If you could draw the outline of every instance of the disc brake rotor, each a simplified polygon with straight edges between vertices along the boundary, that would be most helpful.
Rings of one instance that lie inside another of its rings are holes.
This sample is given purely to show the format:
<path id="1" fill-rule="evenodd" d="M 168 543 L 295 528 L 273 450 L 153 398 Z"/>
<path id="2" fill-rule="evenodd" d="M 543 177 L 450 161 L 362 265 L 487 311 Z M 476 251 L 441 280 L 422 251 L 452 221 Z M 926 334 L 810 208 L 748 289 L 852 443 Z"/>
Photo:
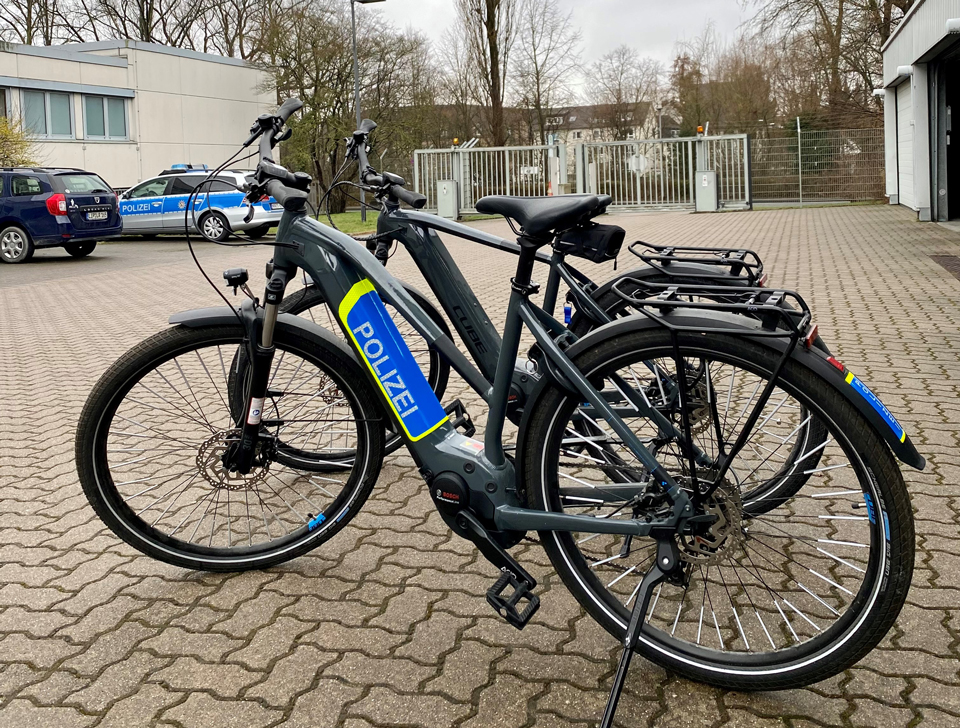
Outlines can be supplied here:
<path id="1" fill-rule="evenodd" d="M 249 491 L 256 490 L 257 485 L 265 480 L 269 467 L 269 460 L 264 458 L 262 463 L 255 462 L 249 473 L 245 474 L 227 471 L 222 462 L 222 458 L 228 447 L 230 442 L 236 441 L 240 436 L 240 432 L 236 430 L 218 432 L 201 444 L 196 457 L 196 466 L 202 477 L 215 488 L 232 491 Z"/>
<path id="2" fill-rule="evenodd" d="M 742 504 L 738 487 L 734 484 L 724 483 L 715 490 L 702 506 L 704 514 L 714 516 L 715 520 L 705 529 L 693 534 L 677 534 L 681 561 L 703 566 L 720 564 L 726 557 L 741 541 Z"/>

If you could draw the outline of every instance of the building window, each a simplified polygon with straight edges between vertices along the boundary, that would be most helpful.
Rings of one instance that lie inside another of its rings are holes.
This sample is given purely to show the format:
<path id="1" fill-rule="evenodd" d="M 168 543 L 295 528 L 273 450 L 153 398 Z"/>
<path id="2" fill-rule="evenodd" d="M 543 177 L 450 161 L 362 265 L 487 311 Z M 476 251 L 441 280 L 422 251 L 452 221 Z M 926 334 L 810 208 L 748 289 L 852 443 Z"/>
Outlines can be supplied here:
<path id="1" fill-rule="evenodd" d="M 598 129 L 594 129 L 593 132 L 593 138 L 598 141 L 601 137 L 601 131 Z"/>
<path id="2" fill-rule="evenodd" d="M 8 89 L 0 87 L 0 117 L 4 118 L 8 118 L 8 104 L 7 97 Z"/>
<path id="3" fill-rule="evenodd" d="M 83 100 L 85 127 L 85 137 L 93 139 L 128 139 L 126 120 L 125 102 L 123 98 L 96 96 L 84 96 Z"/>
<path id="4" fill-rule="evenodd" d="M 70 94 L 29 90 L 24 90 L 22 94 L 23 114 L 24 124 L 27 130 L 40 137 L 53 138 L 68 138 L 72 136 L 73 127 L 71 109 L 71 98 Z"/>
<path id="5" fill-rule="evenodd" d="M 583 132 L 579 130 L 573 132 L 573 139 L 576 140 L 581 140 L 583 137 Z"/>
<path id="6" fill-rule="evenodd" d="M 548 117 L 546 120 L 546 125 L 551 126 L 560 126 L 563 122 L 563 117 L 557 116 L 552 117 Z"/>

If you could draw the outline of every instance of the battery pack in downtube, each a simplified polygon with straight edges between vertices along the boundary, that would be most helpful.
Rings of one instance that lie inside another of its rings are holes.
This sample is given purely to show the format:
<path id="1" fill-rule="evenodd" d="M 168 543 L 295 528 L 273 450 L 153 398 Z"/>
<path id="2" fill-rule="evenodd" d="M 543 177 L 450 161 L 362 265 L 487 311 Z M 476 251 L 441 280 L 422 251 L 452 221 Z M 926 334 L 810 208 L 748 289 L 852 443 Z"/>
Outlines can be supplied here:
<path id="1" fill-rule="evenodd" d="M 372 284 L 367 278 L 354 285 L 342 301 L 338 311 L 339 317 L 364 362 L 373 375 L 386 402 L 410 440 L 417 441 L 440 427 L 447 419 L 447 415 Z"/>

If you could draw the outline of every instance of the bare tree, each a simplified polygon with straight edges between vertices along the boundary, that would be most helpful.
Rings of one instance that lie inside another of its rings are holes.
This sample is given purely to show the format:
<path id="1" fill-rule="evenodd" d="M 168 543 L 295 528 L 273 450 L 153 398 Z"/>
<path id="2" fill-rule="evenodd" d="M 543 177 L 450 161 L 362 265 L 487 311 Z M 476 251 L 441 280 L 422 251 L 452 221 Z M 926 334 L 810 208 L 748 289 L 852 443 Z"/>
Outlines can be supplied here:
<path id="1" fill-rule="evenodd" d="M 815 75 L 819 86 L 816 113 L 828 115 L 832 123 L 850 123 L 865 114 L 879 116 L 882 108 L 870 93 L 882 75 L 881 46 L 916 0 L 747 0 L 745 4 L 758 5 L 759 9 L 754 24 L 758 32 L 783 53 L 805 58 L 809 65 L 800 73 Z"/>
<path id="2" fill-rule="evenodd" d="M 497 147 L 506 144 L 508 132 L 504 116 L 505 91 L 509 67 L 509 58 L 516 34 L 516 0 L 457 0 L 458 22 L 457 31 L 463 34 L 463 46 L 472 64 L 480 94 L 477 100 L 486 119 L 491 143 Z"/>
<path id="3" fill-rule="evenodd" d="M 0 5 L 0 39 L 25 44 L 51 45 L 55 40 L 60 23 L 59 0 L 4 0 Z"/>
<path id="4" fill-rule="evenodd" d="M 571 13 L 563 14 L 552 0 L 522 0 L 519 13 L 520 31 L 514 56 L 516 63 L 515 75 L 519 106 L 525 111 L 532 122 L 527 125 L 536 132 L 536 142 L 546 144 L 547 118 L 557 107 L 568 103 L 573 95 L 571 87 L 574 76 L 580 68 L 580 51 L 581 33 L 573 26 Z"/>
<path id="5" fill-rule="evenodd" d="M 650 58 L 639 58 L 635 50 L 625 45 L 621 45 L 591 65 L 586 74 L 589 91 L 588 97 L 597 107 L 594 124 L 608 130 L 614 140 L 624 140 L 638 128 L 643 126 L 647 112 L 656 96 L 662 69 L 660 63 Z"/>

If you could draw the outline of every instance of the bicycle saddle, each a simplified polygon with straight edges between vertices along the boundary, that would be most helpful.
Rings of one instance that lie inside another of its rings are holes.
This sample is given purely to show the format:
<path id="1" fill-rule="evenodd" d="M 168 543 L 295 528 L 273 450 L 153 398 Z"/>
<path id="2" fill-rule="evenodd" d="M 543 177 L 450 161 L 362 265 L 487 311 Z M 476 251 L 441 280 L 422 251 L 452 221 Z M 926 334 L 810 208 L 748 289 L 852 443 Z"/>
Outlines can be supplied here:
<path id="1" fill-rule="evenodd" d="M 497 214 L 514 219 L 528 236 L 537 236 L 555 230 L 561 230 L 571 227 L 585 217 L 591 217 L 609 204 L 609 196 L 604 195 L 605 201 L 596 195 L 578 194 L 542 197 L 524 197 L 493 195 L 483 197 L 476 202 L 476 209 L 479 213 L 490 214 Z"/>

